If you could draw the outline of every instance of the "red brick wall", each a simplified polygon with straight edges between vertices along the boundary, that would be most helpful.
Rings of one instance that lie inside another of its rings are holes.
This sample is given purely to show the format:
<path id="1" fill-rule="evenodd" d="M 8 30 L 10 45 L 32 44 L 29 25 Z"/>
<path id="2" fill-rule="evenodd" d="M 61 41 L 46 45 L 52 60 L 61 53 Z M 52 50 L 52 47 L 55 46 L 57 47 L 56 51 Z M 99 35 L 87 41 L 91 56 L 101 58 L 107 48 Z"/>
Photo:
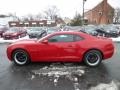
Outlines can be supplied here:
<path id="1" fill-rule="evenodd" d="M 114 10 L 107 2 L 107 0 L 103 0 L 103 1 L 91 10 L 85 13 L 85 17 L 88 19 L 88 23 L 91 24 L 106 24 L 113 23 L 113 18 Z"/>

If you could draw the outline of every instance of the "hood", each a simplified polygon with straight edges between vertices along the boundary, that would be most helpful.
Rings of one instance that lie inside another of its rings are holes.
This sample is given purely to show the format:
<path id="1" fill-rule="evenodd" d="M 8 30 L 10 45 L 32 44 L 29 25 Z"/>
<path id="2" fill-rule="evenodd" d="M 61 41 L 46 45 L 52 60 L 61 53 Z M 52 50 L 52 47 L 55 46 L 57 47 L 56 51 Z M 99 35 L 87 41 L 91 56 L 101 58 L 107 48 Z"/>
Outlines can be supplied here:
<path id="1" fill-rule="evenodd" d="M 5 35 L 10 35 L 15 33 L 17 32 L 8 31 L 3 34 Z"/>

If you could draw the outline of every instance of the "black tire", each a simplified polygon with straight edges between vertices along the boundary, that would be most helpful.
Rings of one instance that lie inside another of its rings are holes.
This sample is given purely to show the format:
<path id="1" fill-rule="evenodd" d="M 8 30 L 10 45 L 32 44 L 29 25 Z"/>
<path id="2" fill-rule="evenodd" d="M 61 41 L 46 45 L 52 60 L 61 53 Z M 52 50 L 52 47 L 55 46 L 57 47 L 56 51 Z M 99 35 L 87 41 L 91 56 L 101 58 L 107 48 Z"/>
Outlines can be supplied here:
<path id="1" fill-rule="evenodd" d="M 27 52 L 24 50 L 18 49 L 20 50 L 15 50 L 12 54 L 12 58 L 14 62 L 16 65 L 21 65 L 19 66 L 25 65 L 29 63 L 30 63 L 30 58 Z"/>
<path id="2" fill-rule="evenodd" d="M 99 65 L 100 65 L 100 64 L 102 60 L 102 55 L 100 51 L 96 50 L 91 50 L 87 52 L 84 56 L 84 60 L 85 64 L 91 67 L 95 67 Z"/>

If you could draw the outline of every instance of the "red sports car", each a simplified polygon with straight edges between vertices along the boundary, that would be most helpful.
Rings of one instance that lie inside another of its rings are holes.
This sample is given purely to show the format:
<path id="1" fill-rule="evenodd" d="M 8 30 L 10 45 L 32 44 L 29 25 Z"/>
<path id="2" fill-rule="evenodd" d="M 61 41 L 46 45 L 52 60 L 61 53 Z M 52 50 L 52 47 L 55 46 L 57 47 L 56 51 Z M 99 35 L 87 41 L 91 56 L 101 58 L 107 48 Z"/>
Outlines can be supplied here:
<path id="1" fill-rule="evenodd" d="M 113 55 L 114 51 L 114 46 L 112 40 L 103 38 L 99 38 L 80 32 L 58 32 L 56 33 L 50 34 L 38 40 L 28 40 L 18 41 L 8 46 L 7 50 L 7 54 L 8 58 L 16 64 L 19 65 L 23 65 L 27 64 L 32 61 L 33 62 L 80 62 L 84 61 L 88 66 L 93 66 L 91 67 L 98 66 L 101 62 L 102 60 L 110 58 Z"/>

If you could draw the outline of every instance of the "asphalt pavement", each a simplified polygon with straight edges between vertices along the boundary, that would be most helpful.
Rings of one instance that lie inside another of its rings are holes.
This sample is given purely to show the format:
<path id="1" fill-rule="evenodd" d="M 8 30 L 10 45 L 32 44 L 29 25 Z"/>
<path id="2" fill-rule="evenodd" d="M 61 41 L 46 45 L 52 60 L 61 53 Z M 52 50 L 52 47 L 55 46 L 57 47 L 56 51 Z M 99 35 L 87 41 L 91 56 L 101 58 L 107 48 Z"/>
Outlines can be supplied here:
<path id="1" fill-rule="evenodd" d="M 92 68 L 88 67 L 82 63 L 32 63 L 28 65 L 20 67 L 15 65 L 7 59 L 6 53 L 6 49 L 8 44 L 0 44 L 0 90 L 120 90 L 120 43 L 115 43 L 115 53 L 113 57 L 107 60 L 103 61 L 101 65 L 98 67 Z"/>

